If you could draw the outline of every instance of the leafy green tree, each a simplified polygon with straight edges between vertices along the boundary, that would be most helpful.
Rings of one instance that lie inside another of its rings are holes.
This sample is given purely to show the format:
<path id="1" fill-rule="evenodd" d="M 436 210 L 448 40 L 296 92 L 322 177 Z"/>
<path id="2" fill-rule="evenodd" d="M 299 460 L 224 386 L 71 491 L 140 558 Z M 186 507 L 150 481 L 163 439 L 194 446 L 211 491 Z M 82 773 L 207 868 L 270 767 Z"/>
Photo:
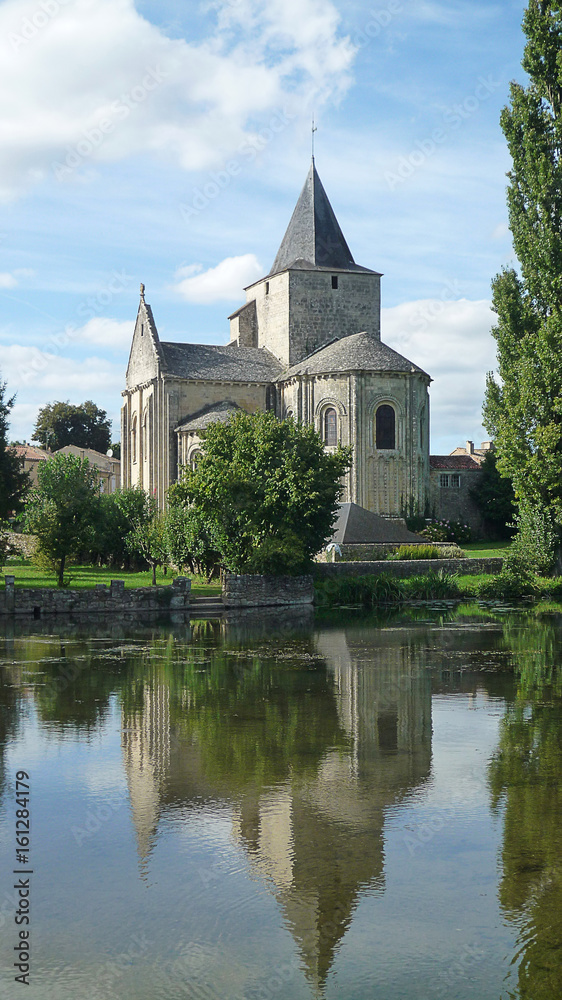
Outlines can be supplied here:
<path id="1" fill-rule="evenodd" d="M 111 494 L 100 494 L 100 514 L 88 558 L 93 562 L 129 567 L 131 562 L 145 562 L 142 552 L 127 544 L 128 537 L 136 528 L 149 523 L 153 515 L 153 507 L 147 494 L 140 486 L 123 488 Z"/>
<path id="2" fill-rule="evenodd" d="M 151 513 L 150 519 L 142 524 L 137 524 L 126 538 L 126 545 L 132 553 L 140 553 L 152 570 L 152 585 L 156 587 L 156 570 L 158 566 L 167 566 L 169 561 L 166 533 L 165 516 L 158 511 L 157 503 L 154 497 L 147 496 L 148 505 Z"/>
<path id="3" fill-rule="evenodd" d="M 24 521 L 26 530 L 38 537 L 38 555 L 56 570 L 59 588 L 64 585 L 64 570 L 68 559 L 90 545 L 100 510 L 100 488 L 96 469 L 89 462 L 72 455 L 60 454 L 38 465 L 38 487 L 31 493 L 25 509 Z"/>
<path id="4" fill-rule="evenodd" d="M 203 573 L 209 582 L 217 572 L 221 559 L 220 553 L 213 547 L 203 514 L 197 507 L 187 506 L 179 499 L 173 490 L 165 516 L 166 543 L 171 562 L 181 570 L 186 568 L 192 573 Z"/>
<path id="5" fill-rule="evenodd" d="M 112 458 L 121 459 L 121 442 L 111 442 L 110 448 L 113 454 Z"/>
<path id="6" fill-rule="evenodd" d="M 98 407 L 91 401 L 78 405 L 58 401 L 43 407 L 39 410 L 33 434 L 33 440 L 52 451 L 56 451 L 68 445 L 92 449 L 105 454 L 109 448 L 111 436 L 111 422 L 107 417 L 106 411 Z"/>
<path id="7" fill-rule="evenodd" d="M 562 523 L 562 156 L 562 9 L 560 3 L 530 0 L 522 22 L 527 39 L 522 65 L 529 77 L 529 86 L 512 83 L 510 106 L 503 109 L 501 123 L 513 162 L 508 189 L 509 221 L 521 273 L 506 268 L 493 282 L 493 306 L 498 318 L 493 333 L 497 343 L 499 382 L 489 373 L 484 408 L 484 423 L 497 444 L 499 472 L 512 480 L 517 501 L 548 510 L 553 520 Z"/>
<path id="8" fill-rule="evenodd" d="M 481 465 L 481 475 L 476 486 L 470 490 L 470 495 L 484 522 L 487 532 L 496 538 L 505 539 L 512 537 L 514 529 L 513 522 L 516 514 L 515 497 L 511 480 L 500 475 L 497 466 L 497 453 L 491 449 L 486 455 Z"/>
<path id="9" fill-rule="evenodd" d="M 7 445 L 8 421 L 9 414 L 14 403 L 15 397 L 5 400 L 6 383 L 0 382 L 0 522 L 6 519 L 10 514 L 18 512 L 21 508 L 26 494 L 30 487 L 29 475 L 22 468 L 22 462 L 15 451 Z"/>
<path id="10" fill-rule="evenodd" d="M 292 420 L 278 421 L 272 413 L 249 414 L 238 411 L 227 423 L 214 423 L 207 429 L 203 453 L 195 468 L 186 470 L 181 481 L 170 488 L 169 505 L 195 509 L 208 536 L 209 547 L 217 551 L 224 567 L 235 573 L 294 574 L 305 571 L 330 534 L 342 488 L 340 480 L 351 464 L 351 449 L 338 447 L 334 452 L 326 452 L 316 431 Z"/>

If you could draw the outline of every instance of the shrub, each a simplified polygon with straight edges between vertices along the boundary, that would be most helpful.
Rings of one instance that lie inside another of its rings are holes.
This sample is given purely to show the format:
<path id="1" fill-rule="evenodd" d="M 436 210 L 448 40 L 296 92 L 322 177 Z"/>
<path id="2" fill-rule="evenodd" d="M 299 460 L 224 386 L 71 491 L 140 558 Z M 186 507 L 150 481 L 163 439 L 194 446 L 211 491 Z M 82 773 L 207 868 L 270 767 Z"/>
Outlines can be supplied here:
<path id="1" fill-rule="evenodd" d="M 515 599 L 537 595 L 539 591 L 536 583 L 532 576 L 523 564 L 517 566 L 514 562 L 511 566 L 505 567 L 499 575 L 490 577 L 477 585 L 477 597 L 484 599 Z"/>
<path id="2" fill-rule="evenodd" d="M 403 581 L 407 598 L 417 600 L 453 599 L 461 596 L 457 575 L 449 573 L 442 569 L 414 576 Z"/>
<path id="3" fill-rule="evenodd" d="M 557 538 L 551 514 L 545 508 L 535 507 L 527 503 L 521 503 L 515 522 L 517 532 L 506 555 L 504 562 L 504 570 L 512 570 L 516 574 L 522 566 L 530 573 L 549 574 L 554 566 Z"/>
<path id="4" fill-rule="evenodd" d="M 442 558 L 442 550 L 436 546 L 427 544 L 413 544 L 409 545 L 402 545 L 396 550 L 387 555 L 387 559 L 392 560 L 408 560 L 431 559 Z"/>
<path id="5" fill-rule="evenodd" d="M 431 541 L 452 542 L 461 545 L 469 543 L 471 540 L 472 534 L 470 526 L 460 521 L 438 520 L 440 521 L 433 520 L 419 533 L 424 537 Z"/>
<path id="6" fill-rule="evenodd" d="M 387 574 L 381 574 L 377 576 L 369 576 L 333 578 L 317 582 L 316 587 L 316 602 L 322 606 L 354 605 L 367 608 L 386 603 L 397 603 L 404 599 L 404 581 L 395 578 Z"/>

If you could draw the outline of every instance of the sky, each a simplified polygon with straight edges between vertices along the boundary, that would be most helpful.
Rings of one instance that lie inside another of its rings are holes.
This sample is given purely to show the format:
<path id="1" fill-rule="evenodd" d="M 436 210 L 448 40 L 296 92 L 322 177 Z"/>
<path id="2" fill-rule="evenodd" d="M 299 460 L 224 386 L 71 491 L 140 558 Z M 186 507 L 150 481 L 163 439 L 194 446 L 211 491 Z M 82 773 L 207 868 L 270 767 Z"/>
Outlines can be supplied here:
<path id="1" fill-rule="evenodd" d="M 245 301 L 243 287 L 268 273 L 310 166 L 312 116 L 316 120 L 315 163 L 356 262 L 382 273 L 382 340 L 431 374 L 431 453 L 444 455 L 467 440 L 486 440 L 481 414 L 486 372 L 496 367 L 490 282 L 502 267 L 515 264 L 507 218 L 505 192 L 510 160 L 498 120 L 513 78 L 523 82 L 522 2 L 514 0 L 376 0 L 368 4 L 348 0 L 0 0 L 0 376 L 16 399 L 10 418 L 10 440 L 30 440 L 39 407 L 56 400 L 95 401 L 113 420 L 113 441 L 118 441 L 121 394 L 142 281 L 162 340 L 225 344 L 229 337 L 227 316 Z"/>

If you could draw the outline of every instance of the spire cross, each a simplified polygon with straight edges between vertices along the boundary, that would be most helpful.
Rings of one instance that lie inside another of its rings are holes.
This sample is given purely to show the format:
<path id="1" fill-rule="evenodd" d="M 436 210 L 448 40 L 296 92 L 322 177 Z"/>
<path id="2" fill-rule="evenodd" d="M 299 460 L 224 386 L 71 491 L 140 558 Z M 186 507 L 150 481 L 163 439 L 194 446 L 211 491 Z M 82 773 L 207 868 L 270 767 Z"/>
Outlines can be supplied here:
<path id="1" fill-rule="evenodd" d="M 315 154 L 314 145 L 314 135 L 317 130 L 317 126 L 315 125 L 314 116 L 313 114 L 312 121 L 312 158 L 314 161 L 314 152 Z"/>

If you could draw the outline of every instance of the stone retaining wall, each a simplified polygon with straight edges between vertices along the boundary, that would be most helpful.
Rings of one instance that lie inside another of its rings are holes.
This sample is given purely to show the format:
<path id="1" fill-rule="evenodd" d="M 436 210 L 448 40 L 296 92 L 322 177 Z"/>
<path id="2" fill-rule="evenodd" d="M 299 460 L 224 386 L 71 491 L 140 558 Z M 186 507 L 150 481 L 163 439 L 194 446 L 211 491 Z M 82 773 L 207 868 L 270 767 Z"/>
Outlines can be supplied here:
<path id="1" fill-rule="evenodd" d="M 5 587 L 0 586 L 0 615 L 25 615 L 38 618 L 44 615 L 93 614 L 109 614 L 113 616 L 124 614 L 141 614 L 153 612 L 189 611 L 191 582 L 188 578 L 176 578 L 170 586 L 163 586 L 125 589 L 123 581 L 113 580 L 110 585 L 100 584 L 93 589 L 80 590 L 41 588 L 15 588 L 13 576 L 5 576 Z"/>
<path id="2" fill-rule="evenodd" d="M 269 576 L 225 574 L 223 579 L 222 598 L 225 607 L 287 606 L 296 605 L 305 605 L 312 604 L 314 599 L 314 589 L 312 576 L 300 576 L 296 577 L 284 576 L 275 577 Z"/>
<path id="3" fill-rule="evenodd" d="M 456 544 L 451 542 L 434 542 L 424 539 L 419 542 L 404 542 L 398 543 L 394 542 L 380 543 L 340 543 L 341 556 L 333 549 L 328 552 L 324 550 L 315 557 L 315 562 L 326 563 L 352 561 L 370 562 L 384 559 L 388 554 L 396 551 L 404 545 L 429 545 L 439 548 L 452 548 Z"/>
<path id="4" fill-rule="evenodd" d="M 391 560 L 364 562 L 344 562 L 317 564 L 314 571 L 316 579 L 324 579 L 342 576 L 350 576 L 379 575 L 386 573 L 392 576 L 404 578 L 442 569 L 449 573 L 456 573 L 461 575 L 496 574 L 501 572 L 504 559 L 497 557 L 490 558 L 413 560 Z"/>

